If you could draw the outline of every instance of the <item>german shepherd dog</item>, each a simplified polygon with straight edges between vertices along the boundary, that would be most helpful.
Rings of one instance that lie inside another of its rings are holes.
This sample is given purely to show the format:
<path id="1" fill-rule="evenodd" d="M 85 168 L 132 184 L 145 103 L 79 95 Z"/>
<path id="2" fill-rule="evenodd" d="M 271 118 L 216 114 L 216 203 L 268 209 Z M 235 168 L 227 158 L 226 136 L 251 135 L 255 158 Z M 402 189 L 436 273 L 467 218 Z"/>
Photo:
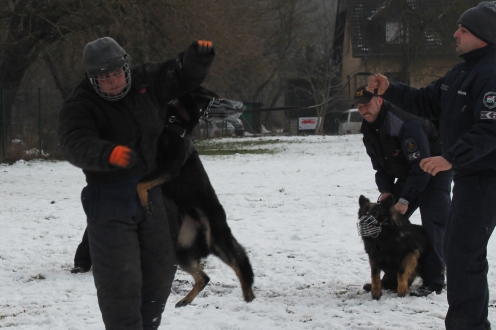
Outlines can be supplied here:
<path id="1" fill-rule="evenodd" d="M 419 225 L 411 224 L 409 220 L 394 210 L 394 197 L 390 196 L 378 203 L 372 203 L 362 194 L 359 198 L 359 207 L 357 227 L 364 244 L 365 250 L 368 255 L 371 270 L 372 298 L 376 300 L 380 299 L 382 292 L 380 275 L 382 270 L 388 273 L 396 273 L 398 282 L 397 291 L 399 297 L 403 297 L 415 278 L 420 273 L 420 268 L 430 247 L 424 229 Z"/>
<path id="2" fill-rule="evenodd" d="M 210 280 L 200 266 L 200 260 L 213 253 L 233 269 L 239 279 L 245 301 L 250 302 L 255 298 L 252 288 L 254 280 L 254 274 L 248 257 L 244 249 L 233 236 L 227 223 L 225 211 L 219 201 L 192 141 L 192 132 L 204 112 L 213 98 L 217 98 L 216 94 L 201 87 L 194 91 L 172 102 L 168 107 L 167 122 L 166 127 L 159 143 L 157 166 L 156 170 L 143 177 L 137 188 L 141 203 L 149 212 L 153 212 L 153 206 L 148 203 L 148 190 L 157 185 L 161 185 L 175 247 L 176 254 L 180 267 L 194 278 L 195 282 L 193 289 L 181 300 L 175 306 L 180 307 L 190 304 Z"/>

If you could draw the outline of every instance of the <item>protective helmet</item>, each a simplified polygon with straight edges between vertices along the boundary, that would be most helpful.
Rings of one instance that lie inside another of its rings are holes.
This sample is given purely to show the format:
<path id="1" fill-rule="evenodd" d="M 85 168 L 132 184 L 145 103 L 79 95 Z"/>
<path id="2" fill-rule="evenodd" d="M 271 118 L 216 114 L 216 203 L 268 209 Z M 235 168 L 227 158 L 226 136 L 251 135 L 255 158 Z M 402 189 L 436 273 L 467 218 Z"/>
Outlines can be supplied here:
<path id="1" fill-rule="evenodd" d="M 121 46 L 113 39 L 109 37 L 103 37 L 87 44 L 83 51 L 83 67 L 89 78 L 91 83 L 99 95 L 108 100 L 114 101 L 122 98 L 129 92 L 131 84 L 131 75 L 129 67 L 129 60 L 130 58 Z M 125 88 L 117 94 L 104 92 L 101 87 L 100 80 L 106 80 L 104 79 L 98 79 L 99 76 L 110 74 L 122 70 L 121 73 L 125 75 Z"/>

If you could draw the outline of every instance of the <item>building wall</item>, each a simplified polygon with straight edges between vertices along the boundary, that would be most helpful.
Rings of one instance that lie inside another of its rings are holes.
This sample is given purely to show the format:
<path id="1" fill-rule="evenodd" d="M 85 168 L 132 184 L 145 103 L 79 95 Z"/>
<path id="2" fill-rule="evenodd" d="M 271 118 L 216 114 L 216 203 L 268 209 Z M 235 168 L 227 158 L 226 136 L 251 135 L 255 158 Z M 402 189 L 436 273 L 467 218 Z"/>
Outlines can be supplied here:
<path id="1" fill-rule="evenodd" d="M 342 80 L 344 84 L 350 79 L 351 75 L 357 72 L 364 71 L 362 61 L 362 59 L 358 58 L 354 58 L 352 52 L 352 48 L 351 37 L 349 29 L 349 18 L 346 19 L 345 27 L 343 47 L 342 68 Z M 354 79 L 349 84 L 344 90 L 344 94 L 345 94 L 351 97 L 355 89 L 357 88 Z"/>
<path id="2" fill-rule="evenodd" d="M 396 72 L 400 71 L 399 62 L 400 58 L 394 57 L 382 57 L 358 58 L 353 56 L 352 51 L 352 43 L 351 36 L 349 32 L 349 20 L 347 19 L 344 39 L 343 50 L 342 77 L 344 84 L 348 81 L 352 75 L 361 72 L 371 72 L 375 73 Z M 410 71 L 410 85 L 414 87 L 422 87 L 427 85 L 440 77 L 444 76 L 449 69 L 459 61 L 455 56 L 437 56 L 424 61 L 414 67 Z M 359 75 L 351 79 L 349 85 L 345 88 L 343 93 L 351 98 L 357 88 L 367 82 L 367 75 Z M 453 55 L 455 53 L 453 48 Z"/>

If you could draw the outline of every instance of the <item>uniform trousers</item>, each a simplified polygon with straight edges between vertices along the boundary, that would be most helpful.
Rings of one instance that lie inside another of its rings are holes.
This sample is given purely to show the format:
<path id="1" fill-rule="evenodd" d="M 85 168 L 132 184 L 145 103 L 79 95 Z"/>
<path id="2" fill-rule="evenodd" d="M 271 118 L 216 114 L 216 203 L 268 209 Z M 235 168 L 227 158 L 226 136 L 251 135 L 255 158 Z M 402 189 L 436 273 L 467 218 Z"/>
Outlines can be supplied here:
<path id="1" fill-rule="evenodd" d="M 150 216 L 141 206 L 135 189 L 140 178 L 131 178 L 122 181 L 102 184 L 89 184 L 82 191 L 82 202 L 87 218 L 87 230 L 95 284 L 97 291 L 98 302 L 106 329 L 111 330 L 138 329 L 157 329 L 161 321 L 161 316 L 170 292 L 177 265 L 165 210 L 163 204 L 160 185 L 149 191 L 149 197 L 153 207 L 153 212 Z"/>
<path id="2" fill-rule="evenodd" d="M 445 320 L 446 330 L 483 330 L 483 325 L 488 315 L 489 290 L 487 280 L 488 267 L 487 254 L 487 245 L 496 224 L 496 177 L 486 176 L 474 176 L 454 177 L 453 199 L 446 228 L 444 249 L 447 266 L 447 295 L 449 307 Z"/>

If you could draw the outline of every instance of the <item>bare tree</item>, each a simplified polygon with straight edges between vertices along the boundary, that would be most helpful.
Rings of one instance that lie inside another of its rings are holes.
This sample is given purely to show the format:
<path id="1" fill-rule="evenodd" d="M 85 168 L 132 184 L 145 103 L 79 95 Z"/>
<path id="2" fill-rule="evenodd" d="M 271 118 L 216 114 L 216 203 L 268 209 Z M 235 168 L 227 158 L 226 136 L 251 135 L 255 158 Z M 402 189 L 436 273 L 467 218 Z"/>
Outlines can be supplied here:
<path id="1" fill-rule="evenodd" d="M 319 104 L 323 103 L 330 98 L 333 93 L 335 88 L 340 85 L 340 66 L 341 64 L 335 54 L 334 43 L 337 8 L 337 1 L 316 0 L 317 9 L 312 16 L 312 26 L 313 32 L 309 38 L 302 57 L 296 59 L 292 64 L 297 68 L 300 85 L 296 87 L 308 94 L 309 99 L 313 100 L 314 104 Z M 316 108 L 318 120 L 315 132 L 317 134 L 322 134 L 327 107 L 327 105 L 323 105 Z"/>
<path id="2" fill-rule="evenodd" d="M 125 6 L 120 2 L 111 0 L 106 2 L 104 6 L 98 7 L 91 1 L 81 1 L 59 0 L 48 1 L 36 0 L 20 0 L 15 2 L 9 1 L 3 1 L 0 11 L 0 17 L 2 21 L 2 41 L 0 45 L 1 58 L 0 63 L 0 87 L 9 91 L 4 101 L 6 122 L 10 122 L 11 114 L 11 108 L 27 69 L 38 57 L 46 47 L 61 39 L 66 35 L 108 24 L 107 12 L 111 9 L 118 11 L 126 11 Z M 46 56 L 49 64 L 51 60 Z"/>
<path id="3" fill-rule="evenodd" d="M 62 98 L 66 98 L 75 85 L 84 75 L 81 66 L 81 51 L 86 43 L 107 34 L 117 40 L 132 57 L 134 62 L 156 61 L 171 57 L 181 51 L 194 39 L 209 39 L 214 41 L 217 57 L 207 81 L 207 86 L 223 94 L 244 100 L 258 101 L 273 107 L 286 89 L 286 76 L 291 70 L 291 60 L 304 50 L 303 43 L 308 37 L 308 15 L 312 8 L 307 1 L 299 0 L 230 1 L 226 0 L 151 0 L 140 2 L 128 0 L 109 0 L 104 2 L 93 0 L 78 2 L 67 0 L 21 0 L 17 2 L 6 2 L 0 10 L 3 26 L 4 37 L 0 45 L 1 59 L 0 87 L 10 91 L 6 99 L 6 122 L 10 123 L 12 107 L 26 71 L 36 59 L 43 59 Z"/>

